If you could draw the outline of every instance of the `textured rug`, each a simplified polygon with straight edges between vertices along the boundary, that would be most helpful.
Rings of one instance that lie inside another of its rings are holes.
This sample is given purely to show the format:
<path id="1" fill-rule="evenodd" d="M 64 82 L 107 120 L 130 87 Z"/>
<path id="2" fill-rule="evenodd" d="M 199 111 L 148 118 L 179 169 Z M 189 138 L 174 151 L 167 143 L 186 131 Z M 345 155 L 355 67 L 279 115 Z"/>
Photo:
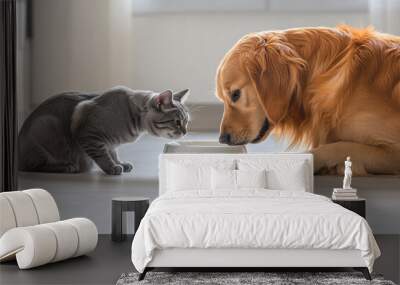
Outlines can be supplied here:
<path id="1" fill-rule="evenodd" d="M 236 285 L 256 284 L 279 285 L 317 284 L 318 285 L 356 285 L 360 284 L 377 285 L 396 285 L 392 281 L 384 280 L 382 276 L 378 275 L 373 275 L 373 281 L 366 280 L 360 272 L 320 272 L 316 273 L 306 272 L 281 272 L 277 273 L 271 272 L 148 272 L 144 280 L 138 282 L 138 273 L 123 273 L 115 285 L 137 285 L 156 284 L 161 285 L 165 284 L 178 285 L 191 284 Z"/>

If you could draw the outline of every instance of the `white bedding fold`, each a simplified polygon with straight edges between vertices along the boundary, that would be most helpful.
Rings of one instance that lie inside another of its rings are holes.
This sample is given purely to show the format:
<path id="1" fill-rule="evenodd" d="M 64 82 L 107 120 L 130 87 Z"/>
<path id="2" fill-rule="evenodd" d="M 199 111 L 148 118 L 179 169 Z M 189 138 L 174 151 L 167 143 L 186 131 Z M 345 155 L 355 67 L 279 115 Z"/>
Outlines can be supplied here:
<path id="1" fill-rule="evenodd" d="M 132 249 L 132 262 L 138 271 L 142 272 L 151 259 L 155 249 L 176 248 L 247 248 L 334 249 L 356 249 L 360 250 L 367 267 L 372 271 L 374 260 L 379 256 L 380 252 L 367 222 L 360 216 L 332 202 L 328 198 L 310 193 L 295 191 L 273 191 L 251 189 L 232 192 L 228 191 L 215 193 L 192 191 L 172 192 L 163 195 L 154 201 L 142 221 L 133 240 Z"/>

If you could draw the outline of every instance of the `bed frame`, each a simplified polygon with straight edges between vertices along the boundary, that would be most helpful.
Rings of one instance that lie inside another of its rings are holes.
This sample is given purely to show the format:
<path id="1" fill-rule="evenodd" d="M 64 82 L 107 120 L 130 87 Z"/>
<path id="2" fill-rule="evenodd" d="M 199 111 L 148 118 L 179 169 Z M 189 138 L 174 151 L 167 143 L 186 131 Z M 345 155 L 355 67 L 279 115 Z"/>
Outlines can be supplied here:
<path id="1" fill-rule="evenodd" d="M 156 269 L 185 269 L 183 270 L 194 269 L 204 271 L 214 271 L 222 268 L 229 271 L 262 271 L 274 269 L 283 269 L 287 271 L 298 269 L 322 269 L 353 268 L 354 270 L 361 271 L 367 280 L 371 280 L 371 276 L 359 250 L 340 250 L 318 249 L 279 249 L 217 248 L 204 249 L 190 248 L 169 248 L 171 249 L 156 250 L 152 260 L 145 269 L 139 276 L 139 280 L 143 280 L 147 272 Z M 210 155 L 204 154 L 161 154 L 159 160 L 159 193 L 163 194 L 166 190 L 165 186 L 167 177 L 167 168 L 168 162 L 177 159 L 216 159 L 224 157 L 232 160 L 243 157 L 247 158 L 252 157 L 259 159 L 281 159 L 302 160 L 306 162 L 306 174 L 309 182 L 306 192 L 313 192 L 313 158 L 311 154 L 289 153 L 273 153 L 271 154 L 214 154 Z"/>
<path id="2" fill-rule="evenodd" d="M 172 249 L 156 250 L 154 253 L 153 259 L 139 276 L 139 280 L 143 280 L 147 272 L 156 269 L 169 269 L 174 268 L 203 270 L 208 271 L 214 271 L 213 269 L 222 269 L 229 271 L 252 271 L 256 270 L 261 271 L 277 269 L 288 271 L 295 269 L 320 269 L 352 268 L 363 273 L 364 277 L 368 280 L 372 279 L 359 250 L 330 250 L 308 249 L 239 249 L 235 248 L 219 249 L 214 249 L 170 248 Z"/>

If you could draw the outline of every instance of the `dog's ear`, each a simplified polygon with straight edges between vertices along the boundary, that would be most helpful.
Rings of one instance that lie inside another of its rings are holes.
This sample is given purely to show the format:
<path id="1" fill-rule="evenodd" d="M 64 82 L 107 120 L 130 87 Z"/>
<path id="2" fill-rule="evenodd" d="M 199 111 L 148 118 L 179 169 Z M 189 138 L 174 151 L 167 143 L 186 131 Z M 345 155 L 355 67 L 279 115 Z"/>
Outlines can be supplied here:
<path id="1" fill-rule="evenodd" d="M 302 74 L 306 67 L 306 63 L 297 53 L 290 44 L 286 42 L 277 36 L 266 39 L 258 35 L 255 36 L 254 47 L 246 56 L 245 64 L 249 76 L 256 91 L 258 99 L 264 110 L 268 118 L 272 123 L 276 124 L 285 117 L 288 112 L 289 105 L 293 96 L 300 92 Z"/>

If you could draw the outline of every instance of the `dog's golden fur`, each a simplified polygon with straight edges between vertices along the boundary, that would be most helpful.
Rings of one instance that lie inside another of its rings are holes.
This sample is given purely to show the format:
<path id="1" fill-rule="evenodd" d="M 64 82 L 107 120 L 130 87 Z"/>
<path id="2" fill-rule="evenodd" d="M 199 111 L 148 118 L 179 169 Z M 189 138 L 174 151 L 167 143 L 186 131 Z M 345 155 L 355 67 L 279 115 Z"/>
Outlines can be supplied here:
<path id="1" fill-rule="evenodd" d="M 351 155 L 353 162 L 353 171 L 354 175 L 379 174 L 394 174 L 400 172 L 400 37 L 375 32 L 372 28 L 357 29 L 346 26 L 335 28 L 302 28 L 279 31 L 253 33 L 245 36 L 237 42 L 222 60 L 217 72 L 217 95 L 224 103 L 224 115 L 221 124 L 221 134 L 229 133 L 232 144 L 242 144 L 265 139 L 272 130 L 279 135 L 291 138 L 292 145 L 302 144 L 308 146 L 314 154 L 314 167 L 317 172 L 326 172 L 335 173 L 343 171 L 342 166 L 346 156 Z M 234 102 L 231 97 L 235 90 L 240 90 L 240 98 Z M 268 130 L 259 135 L 266 118 L 269 126 Z"/>

